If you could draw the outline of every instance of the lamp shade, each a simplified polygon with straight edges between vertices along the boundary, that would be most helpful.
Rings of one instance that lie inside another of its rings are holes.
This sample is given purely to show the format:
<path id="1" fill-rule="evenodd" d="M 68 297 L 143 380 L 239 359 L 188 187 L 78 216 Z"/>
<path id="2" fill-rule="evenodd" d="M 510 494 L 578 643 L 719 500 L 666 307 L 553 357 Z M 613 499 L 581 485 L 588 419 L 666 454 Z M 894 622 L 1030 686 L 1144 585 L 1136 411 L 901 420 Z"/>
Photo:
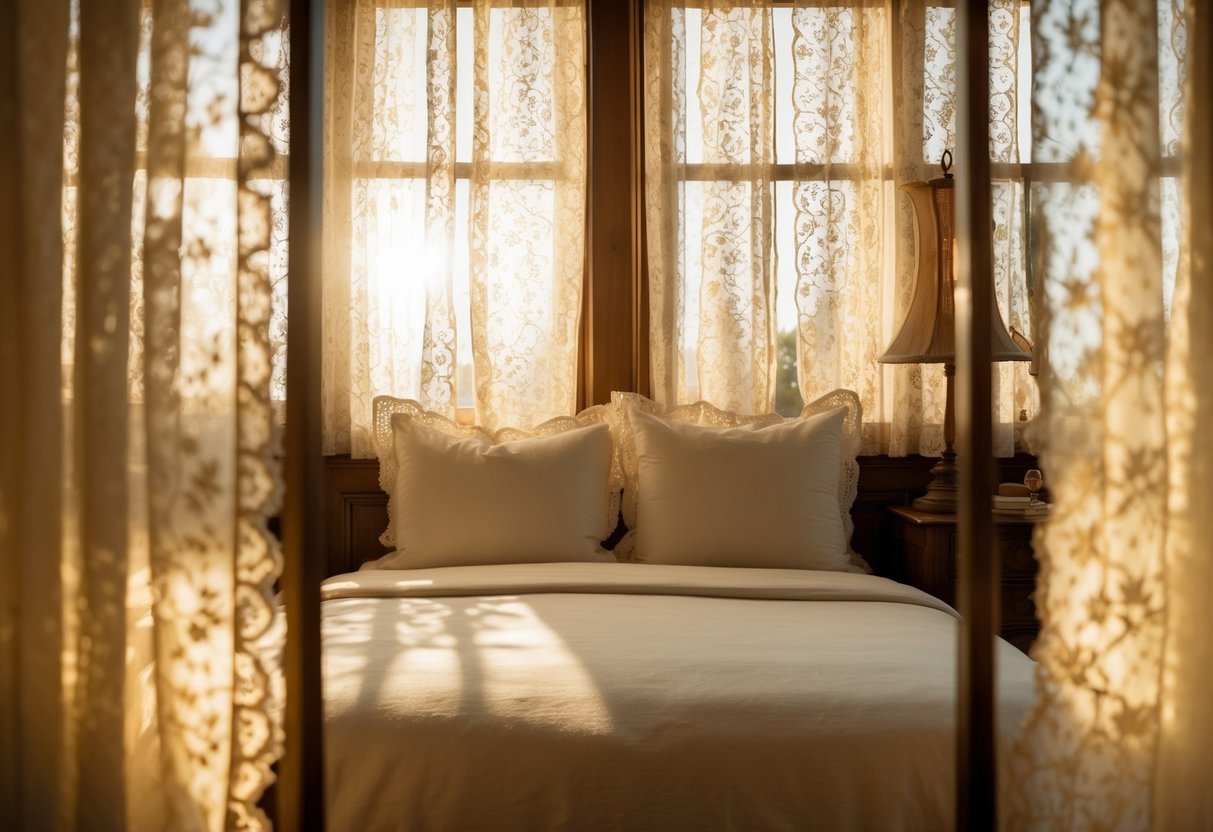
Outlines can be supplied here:
<path id="1" fill-rule="evenodd" d="M 955 359 L 954 181 L 945 164 L 945 175 L 929 182 L 910 182 L 902 186 L 912 204 L 915 239 L 915 286 L 909 310 L 899 331 L 878 361 L 882 363 L 936 363 L 953 364 Z M 1003 323 L 996 303 L 992 301 L 991 320 L 992 361 L 1029 361 L 1032 357 L 1015 344 Z"/>

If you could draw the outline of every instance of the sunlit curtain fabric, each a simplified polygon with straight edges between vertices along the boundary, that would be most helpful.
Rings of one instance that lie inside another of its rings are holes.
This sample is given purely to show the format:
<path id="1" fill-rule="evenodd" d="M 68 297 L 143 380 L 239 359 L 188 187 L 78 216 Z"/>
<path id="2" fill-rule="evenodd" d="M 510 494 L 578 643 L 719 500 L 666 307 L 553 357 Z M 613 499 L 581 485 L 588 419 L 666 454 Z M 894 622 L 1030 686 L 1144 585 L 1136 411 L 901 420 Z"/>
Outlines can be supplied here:
<path id="1" fill-rule="evenodd" d="M 774 85 L 772 9 L 765 3 L 734 2 L 704 5 L 689 15 L 683 3 L 648 2 L 645 11 L 646 186 L 650 247 L 648 268 L 651 309 L 650 345 L 653 393 L 658 402 L 671 405 L 701 397 L 724 409 L 748 413 L 768 411 L 774 390 L 774 272 L 770 252 L 772 227 L 773 102 L 767 91 Z M 696 78 L 688 77 L 688 52 L 697 44 L 691 56 L 700 70 Z M 691 180 L 689 168 L 693 163 L 702 174 Z"/>
<path id="2" fill-rule="evenodd" d="M 1035 65 L 1034 138 L 1037 159 L 1055 174 L 1034 186 L 1046 340 L 1039 445 L 1055 506 L 1050 522 L 1036 533 L 1041 572 L 1036 598 L 1043 626 L 1036 648 L 1038 703 L 1030 714 L 1004 778 L 1011 829 L 1204 829 L 1213 826 L 1208 774 L 1213 768 L 1213 617 L 1208 600 L 1213 578 L 1208 522 L 1213 513 L 1209 427 L 1213 419 L 1213 375 L 1207 358 L 1213 349 L 1213 253 L 1208 229 L 1213 145 L 1208 109 L 1210 29 L 1208 4 L 1163 0 L 1076 0 L 1033 5 Z"/>
<path id="3" fill-rule="evenodd" d="M 857 390 L 863 403 L 865 453 L 937 453 L 942 449 L 943 375 L 939 366 L 882 366 L 876 362 L 902 322 L 913 285 L 913 228 L 910 207 L 897 185 L 940 175 L 938 163 L 944 149 L 955 148 L 955 9 L 916 1 L 889 5 L 866 2 L 772 4 L 763 0 L 694 3 L 648 0 L 645 19 L 646 197 L 653 395 L 668 404 L 703 398 L 720 407 L 748 412 L 767 412 L 778 399 L 776 386 L 793 384 L 805 402 L 839 386 Z M 993 158 L 1006 163 L 1000 175 L 1018 178 L 1019 3 L 1013 0 L 992 3 Z M 1003 320 L 1026 334 L 1031 332 L 1022 235 L 1022 185 L 1007 180 L 996 187 L 996 282 Z M 1034 411 L 1035 394 L 1025 367 L 998 370 L 998 452 L 1013 452 L 1015 422 L 1021 410 Z M 777 342 L 789 338 L 795 342 L 796 378 L 780 382 Z"/>
<path id="4" fill-rule="evenodd" d="M 265 527 L 280 492 L 270 398 L 274 374 L 275 280 L 280 278 L 282 184 L 277 160 L 286 123 L 279 72 L 285 65 L 281 13 L 276 3 L 18 0 L 0 5 L 4 210 L 0 338 L 0 473 L 0 665 L 1 797 L 5 824 L 22 829 L 72 828 L 210 830 L 266 828 L 257 804 L 283 740 L 276 714 L 280 684 L 268 634 L 275 619 L 270 590 L 280 567 L 275 543 Z"/>
<path id="5" fill-rule="evenodd" d="M 371 399 L 384 394 L 417 399 L 427 408 L 453 417 L 457 407 L 473 407 L 479 425 L 525 427 L 575 410 L 585 231 L 586 136 L 585 21 L 583 2 L 480 0 L 459 6 L 452 0 L 400 4 L 357 0 L 332 0 L 327 13 L 324 359 L 324 452 L 373 456 Z"/>

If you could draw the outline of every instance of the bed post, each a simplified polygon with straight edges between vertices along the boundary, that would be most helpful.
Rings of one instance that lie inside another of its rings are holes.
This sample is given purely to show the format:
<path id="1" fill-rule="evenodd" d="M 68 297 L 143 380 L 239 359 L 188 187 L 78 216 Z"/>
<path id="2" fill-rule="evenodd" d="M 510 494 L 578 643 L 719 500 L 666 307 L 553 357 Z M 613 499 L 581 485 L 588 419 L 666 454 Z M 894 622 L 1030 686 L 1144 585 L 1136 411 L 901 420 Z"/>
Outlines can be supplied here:
<path id="1" fill-rule="evenodd" d="M 278 827 L 285 830 L 323 830 L 324 818 L 319 584 L 322 578 L 324 532 L 322 495 L 324 471 L 321 450 L 321 305 L 320 262 L 323 113 L 322 109 L 324 0 L 289 0 L 291 51 L 290 72 L 289 256 L 286 431 L 285 436 L 285 488 L 283 510 L 283 587 L 288 628 L 284 657 L 287 694 L 285 713 L 285 752 L 281 761 L 278 794 Z"/>
<path id="2" fill-rule="evenodd" d="M 957 830 L 993 830 L 997 825 L 995 710 L 995 636 L 998 619 L 998 549 L 994 544 L 990 494 L 993 484 L 991 378 L 992 245 L 989 134 L 989 60 L 987 3 L 961 1 L 957 6 L 958 84 L 957 109 L 959 174 L 957 184 L 958 281 L 956 311 L 957 377 L 957 420 L 960 467 L 959 519 L 957 532 L 958 606 L 962 617 L 958 640 L 957 735 Z"/>

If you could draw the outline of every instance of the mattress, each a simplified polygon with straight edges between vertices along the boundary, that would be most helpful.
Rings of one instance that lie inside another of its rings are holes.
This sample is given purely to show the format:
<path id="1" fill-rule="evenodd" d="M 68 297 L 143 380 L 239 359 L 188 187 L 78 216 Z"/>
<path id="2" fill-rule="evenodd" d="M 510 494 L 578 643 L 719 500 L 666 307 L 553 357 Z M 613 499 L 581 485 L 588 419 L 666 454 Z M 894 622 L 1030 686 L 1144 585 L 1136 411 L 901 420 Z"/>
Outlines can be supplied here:
<path id="1" fill-rule="evenodd" d="M 953 826 L 956 614 L 947 605 L 915 589 L 875 576 L 826 572 L 626 564 L 559 563 L 413 570 L 370 570 L 330 578 L 322 588 L 328 827 L 337 830 L 662 830 L 940 830 Z M 1032 663 L 1009 644 L 998 642 L 1000 733 L 1009 734 L 1032 701 Z"/>

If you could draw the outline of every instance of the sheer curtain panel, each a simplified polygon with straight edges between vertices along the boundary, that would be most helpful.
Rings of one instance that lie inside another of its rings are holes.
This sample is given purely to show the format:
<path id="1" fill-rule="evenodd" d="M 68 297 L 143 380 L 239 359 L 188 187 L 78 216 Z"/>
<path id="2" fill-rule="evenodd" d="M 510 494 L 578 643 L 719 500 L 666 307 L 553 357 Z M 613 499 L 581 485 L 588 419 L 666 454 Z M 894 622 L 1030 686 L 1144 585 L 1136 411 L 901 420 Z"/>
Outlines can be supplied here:
<path id="1" fill-rule="evenodd" d="M 274 2 L 16 0 L 0 7 L 0 80 L 5 88 L 5 202 L 4 323 L 0 335 L 4 392 L 0 500 L 3 767 L 0 796 L 6 821 L 21 829 L 79 828 L 213 830 L 267 828 L 257 804 L 281 745 L 272 586 L 279 568 L 276 543 L 265 527 L 279 496 L 271 402 L 279 308 L 282 184 L 277 159 L 286 122 L 280 72 L 286 61 L 281 11 Z"/>
<path id="2" fill-rule="evenodd" d="M 1033 144 L 1059 171 L 1033 195 L 1046 244 L 1037 254 L 1046 303 L 1042 409 L 1038 438 L 1055 505 L 1049 523 L 1035 532 L 1041 569 L 1036 601 L 1043 623 L 1036 649 L 1038 702 L 1023 728 L 1005 778 L 1009 829 L 1209 829 L 1213 824 L 1208 774 L 1213 767 L 1213 704 L 1208 692 L 1213 666 L 1213 615 L 1207 598 L 1213 582 L 1207 525 L 1213 509 L 1210 477 L 1213 382 L 1207 357 L 1213 349 L 1213 253 L 1207 228 L 1213 147 L 1207 102 L 1212 44 L 1208 4 L 1173 0 L 1075 0 L 1032 5 L 1036 69 Z"/>
<path id="3" fill-rule="evenodd" d="M 955 9 L 926 2 L 809 2 L 648 0 L 645 21 L 646 190 L 653 394 L 666 405 L 701 399 L 746 413 L 770 411 L 793 388 L 796 405 L 841 386 L 858 391 L 864 407 L 864 453 L 938 453 L 943 447 L 944 380 L 939 367 L 881 366 L 876 362 L 906 314 L 913 282 L 913 219 L 900 184 L 935 177 L 943 150 L 955 147 Z M 1023 207 L 1018 154 L 1021 3 L 1016 0 L 996 0 L 991 4 L 992 158 L 1006 163 L 995 188 L 996 266 L 994 278 L 1003 320 L 1023 332 L 1032 331 L 1023 250 Z M 1005 365 L 996 368 L 998 453 L 1011 454 L 1019 411 L 1034 412 L 1035 392 L 1026 370 Z"/>
<path id="4" fill-rule="evenodd" d="M 526 427 L 575 410 L 585 235 L 586 134 L 585 25 L 583 2 L 479 0 L 467 5 L 448 0 L 403 4 L 369 0 L 333 0 L 327 4 L 324 359 L 324 452 L 373 457 L 371 400 L 379 394 L 407 397 L 454 418 L 457 408 L 473 409 L 478 425 Z"/>

